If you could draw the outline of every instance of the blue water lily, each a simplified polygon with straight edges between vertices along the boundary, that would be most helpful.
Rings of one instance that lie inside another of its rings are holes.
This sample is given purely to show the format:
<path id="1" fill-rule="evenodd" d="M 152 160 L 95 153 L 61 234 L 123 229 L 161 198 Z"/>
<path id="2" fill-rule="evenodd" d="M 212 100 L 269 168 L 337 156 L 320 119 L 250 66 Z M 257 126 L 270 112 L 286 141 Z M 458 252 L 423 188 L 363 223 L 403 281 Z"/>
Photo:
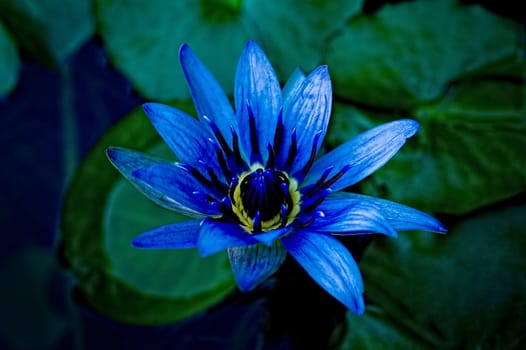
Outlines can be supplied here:
<path id="1" fill-rule="evenodd" d="M 180 48 L 180 62 L 194 102 L 198 120 L 179 110 L 159 103 L 145 103 L 144 110 L 161 136 L 178 158 L 179 162 L 170 162 L 136 151 L 115 147 L 108 148 L 107 154 L 114 166 L 144 194 L 159 205 L 186 215 L 192 219 L 155 228 L 136 237 L 131 244 L 141 248 L 197 248 L 203 257 L 226 249 L 236 282 L 242 291 L 249 291 L 279 269 L 288 252 L 323 288 L 356 314 L 364 312 L 363 283 L 359 269 L 351 254 L 334 235 L 347 235 L 379 233 L 395 237 L 398 230 L 423 230 L 446 232 L 441 223 L 429 215 L 412 208 L 382 199 L 340 191 L 362 180 L 386 163 L 419 128 L 415 120 L 398 120 L 378 126 L 352 139 L 317 159 L 318 151 L 326 134 L 331 112 L 332 98 L 331 83 L 327 66 L 319 66 L 306 76 L 298 70 L 282 89 L 274 71 L 263 51 L 251 40 L 246 44 L 237 66 L 234 95 L 234 109 L 218 83 L 187 45 Z"/>

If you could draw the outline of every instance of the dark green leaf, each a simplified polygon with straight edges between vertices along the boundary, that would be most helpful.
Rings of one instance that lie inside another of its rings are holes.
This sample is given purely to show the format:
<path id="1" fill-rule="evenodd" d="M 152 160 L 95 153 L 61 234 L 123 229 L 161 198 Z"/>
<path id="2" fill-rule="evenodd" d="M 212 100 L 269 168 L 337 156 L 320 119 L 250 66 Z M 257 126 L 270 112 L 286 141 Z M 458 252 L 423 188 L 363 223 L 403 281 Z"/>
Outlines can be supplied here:
<path id="1" fill-rule="evenodd" d="M 66 1 L 54 0 L 0 0 L 0 6 L 1 16 L 15 35 L 21 45 L 40 61 L 52 65 L 59 63 L 81 46 L 94 32 L 94 24 L 91 12 L 91 0 Z"/>
<path id="2" fill-rule="evenodd" d="M 477 215 L 455 225 L 447 235 L 443 236 L 425 232 L 401 234 L 397 239 L 378 239 L 366 251 L 360 263 L 366 287 L 366 294 L 371 301 L 383 308 L 392 320 L 394 326 L 404 328 L 437 348 L 521 349 L 526 345 L 524 327 L 526 320 L 526 241 L 524 230 L 526 223 L 526 205 L 509 207 Z"/>
<path id="3" fill-rule="evenodd" d="M 214 2 L 183 0 L 178 1 L 156 0 L 147 2 L 136 0 L 126 2 L 110 0 L 96 0 L 96 14 L 99 24 L 99 30 L 114 65 L 130 79 L 142 95 L 150 99 L 161 100 L 176 98 L 187 98 L 189 94 L 184 78 L 178 63 L 178 50 L 183 43 L 187 43 L 215 76 L 225 91 L 232 92 L 236 65 L 245 43 L 250 37 L 246 24 L 241 15 L 242 8 L 239 1 L 220 1 Z"/>
<path id="4" fill-rule="evenodd" d="M 526 123 L 526 86 L 520 81 L 507 80 L 495 78 L 493 79 L 475 79 L 466 81 L 453 85 L 448 93 L 445 97 L 436 103 L 427 106 L 425 105 L 421 106 L 416 109 L 416 114 L 423 119 L 431 119 L 439 121 L 458 120 L 470 122 L 495 122 Z M 522 72 L 526 77 L 526 69 Z"/>
<path id="5" fill-rule="evenodd" d="M 109 131 L 92 150 L 75 175 L 66 196 L 62 221 L 61 253 L 67 266 L 77 277 L 80 289 L 86 300 L 95 310 L 115 319 L 139 324 L 157 324 L 176 321 L 201 311 L 222 299 L 235 286 L 226 254 L 222 253 L 203 259 L 193 250 L 148 251 L 130 247 L 130 240 L 144 230 L 168 223 L 186 219 L 181 216 L 152 204 L 123 179 L 107 160 L 103 149 L 110 145 L 128 147 L 153 153 L 168 154 L 167 149 L 158 145 L 160 140 L 142 111 L 137 111 L 126 118 Z"/>
<path id="6" fill-rule="evenodd" d="M 331 69 L 335 92 L 339 96 L 366 104 L 396 108 L 408 108 L 424 101 L 430 101 L 439 97 L 445 90 L 448 83 L 466 75 L 481 74 L 481 70 L 488 72 L 506 72 L 514 76 L 518 72 L 509 72 L 510 67 L 515 68 L 521 64 L 510 64 L 519 60 L 522 46 L 522 37 L 520 25 L 492 14 L 477 5 L 463 6 L 454 1 L 433 0 L 406 2 L 385 5 L 374 15 L 360 17 L 350 21 L 347 27 L 330 43 L 327 60 Z"/>
<path id="7" fill-rule="evenodd" d="M 260 37 L 261 42 L 267 51 L 271 61 L 282 79 L 286 79 L 296 67 L 300 67 L 308 72 L 321 63 L 329 38 L 344 25 L 347 20 L 358 13 L 361 8 L 363 0 L 348 0 L 326 1 L 313 0 L 309 1 L 293 0 L 261 1 L 251 0 L 246 2 L 246 14 L 254 24 Z"/>
<path id="8" fill-rule="evenodd" d="M 104 214 L 105 247 L 110 263 L 109 272 L 116 277 L 147 294 L 160 295 L 167 295 L 175 297 L 190 297 L 215 288 L 231 278 L 231 274 L 228 263 L 222 254 L 212 256 L 203 259 L 198 253 L 196 249 L 172 250 L 143 250 L 132 247 L 130 243 L 132 239 L 144 231 L 160 225 L 189 219 L 176 213 L 161 208 L 147 199 L 128 182 L 124 178 L 116 182 L 113 189 L 108 198 Z"/>
<path id="9" fill-rule="evenodd" d="M 16 46 L 14 42 L 1 21 L 0 22 L 0 97 L 10 92 L 15 86 L 18 80 L 19 59 Z"/>
<path id="10" fill-rule="evenodd" d="M 353 137 L 369 129 L 374 127 L 380 122 L 375 119 L 381 119 L 377 116 L 355 107 L 336 102 L 334 103 L 332 113 L 326 138 L 326 142 L 329 147 L 333 148 L 347 141 Z"/>
<path id="11" fill-rule="evenodd" d="M 350 312 L 346 313 L 347 328 L 343 340 L 336 350 L 369 350 L 384 349 L 403 350 L 432 349 L 429 345 L 424 343 L 412 334 L 406 329 L 397 328 L 396 325 L 397 320 L 389 317 L 383 310 L 375 306 L 367 306 L 365 314 L 361 316 L 357 316 Z"/>
<path id="12" fill-rule="evenodd" d="M 526 127 L 525 121 L 526 95 L 526 87 L 522 84 L 504 81 L 477 81 L 456 86 L 443 100 L 432 106 L 424 107 L 416 113 L 422 125 L 419 131 L 397 155 L 369 181 L 362 183 L 364 192 L 387 197 L 393 200 L 409 204 L 421 209 L 433 212 L 464 213 L 488 204 L 504 199 L 521 192 L 526 188 L 526 158 L 523 153 L 526 148 Z"/>

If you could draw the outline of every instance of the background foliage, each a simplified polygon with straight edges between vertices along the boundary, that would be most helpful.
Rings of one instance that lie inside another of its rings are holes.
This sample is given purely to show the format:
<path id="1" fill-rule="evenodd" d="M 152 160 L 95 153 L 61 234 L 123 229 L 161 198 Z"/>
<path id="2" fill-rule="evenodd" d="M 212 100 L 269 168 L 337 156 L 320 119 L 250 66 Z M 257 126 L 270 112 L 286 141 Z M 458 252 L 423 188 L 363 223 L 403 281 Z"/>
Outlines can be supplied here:
<path id="1" fill-rule="evenodd" d="M 4 170 L 0 176 L 0 220 L 3 240 L 0 250 L 0 348 L 25 349 L 143 348 L 290 349 L 302 348 L 373 349 L 430 349 L 443 348 L 522 349 L 526 344 L 526 84 L 524 16 L 508 2 L 422 0 L 409 1 L 237 0 L 193 1 L 87 0 L 63 2 L 54 0 L 0 0 L 0 114 L 3 125 L 0 141 Z M 267 53 L 283 83 L 298 65 L 307 72 L 320 64 L 329 64 L 335 99 L 325 151 L 372 126 L 401 117 L 416 118 L 421 124 L 420 130 L 384 168 L 350 190 L 383 197 L 419 208 L 439 217 L 451 231 L 444 237 L 420 231 L 401 233 L 398 239 L 375 237 L 341 239 L 361 264 L 368 306 L 364 317 L 353 316 L 323 291 L 289 258 L 279 272 L 255 291 L 246 295 L 236 291 L 224 253 L 203 260 L 192 251 L 141 251 L 129 247 L 129 240 L 144 229 L 183 218 L 150 204 L 131 188 L 108 163 L 103 152 L 108 145 L 124 146 L 171 157 L 138 107 L 142 101 L 163 101 L 193 113 L 177 57 L 179 45 L 187 42 L 215 75 L 227 93 L 232 94 L 236 62 L 246 40 L 255 39 Z"/>

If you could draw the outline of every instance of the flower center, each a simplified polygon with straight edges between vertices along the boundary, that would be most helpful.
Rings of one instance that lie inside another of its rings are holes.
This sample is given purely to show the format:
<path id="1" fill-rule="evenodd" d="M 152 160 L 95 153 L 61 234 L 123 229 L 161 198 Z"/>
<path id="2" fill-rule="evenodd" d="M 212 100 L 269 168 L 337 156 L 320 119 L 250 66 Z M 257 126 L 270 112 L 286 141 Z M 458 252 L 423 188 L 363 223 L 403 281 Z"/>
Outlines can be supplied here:
<path id="1" fill-rule="evenodd" d="M 266 169 L 259 165 L 253 165 L 249 171 L 243 173 L 232 183 L 230 191 L 230 196 L 232 204 L 232 209 L 239 220 L 241 225 L 250 233 L 256 233 L 268 231 L 276 228 L 283 227 L 291 223 L 299 212 L 300 193 L 298 190 L 298 182 L 293 178 L 291 178 L 284 172 L 272 169 Z"/>

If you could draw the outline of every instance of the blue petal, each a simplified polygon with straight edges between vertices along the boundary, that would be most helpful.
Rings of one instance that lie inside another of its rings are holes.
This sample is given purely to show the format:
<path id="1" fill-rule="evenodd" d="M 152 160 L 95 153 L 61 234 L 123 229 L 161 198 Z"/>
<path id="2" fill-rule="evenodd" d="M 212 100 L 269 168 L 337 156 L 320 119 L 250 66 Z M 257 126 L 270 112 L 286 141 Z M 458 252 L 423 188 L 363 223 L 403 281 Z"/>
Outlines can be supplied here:
<path id="1" fill-rule="evenodd" d="M 201 220 L 191 220 L 189 221 L 179 222 L 158 227 L 141 234 L 132 240 L 132 245 L 138 248 L 158 249 L 179 248 L 194 248 L 197 246 L 198 234 L 200 228 Z"/>
<path id="2" fill-rule="evenodd" d="M 285 84 L 282 91 L 283 101 L 283 107 L 286 111 L 288 105 L 292 102 L 293 98 L 301 87 L 306 77 L 304 73 L 301 69 L 297 68 L 292 74 L 289 78 Z"/>
<path id="3" fill-rule="evenodd" d="M 137 151 L 119 147 L 108 147 L 106 151 L 107 156 L 110 161 L 126 178 L 130 179 L 133 176 L 131 175 L 135 170 L 156 164 L 161 164 L 167 162 L 160 158 L 156 157 Z"/>
<path id="4" fill-rule="evenodd" d="M 275 242 L 272 246 L 267 246 L 260 244 L 253 245 L 245 247 L 228 248 L 228 254 L 235 279 L 240 289 L 244 292 L 250 291 L 278 270 L 286 256 L 286 251 L 279 242 Z"/>
<path id="5" fill-rule="evenodd" d="M 179 53 L 179 57 L 182 68 L 193 99 L 197 114 L 201 120 L 205 115 L 217 125 L 221 133 L 227 141 L 232 147 L 232 136 L 230 126 L 233 126 L 237 131 L 237 121 L 231 105 L 223 90 L 213 76 L 196 56 L 186 44 L 181 46 Z"/>
<path id="6" fill-rule="evenodd" d="M 344 192 L 332 194 L 327 200 L 337 201 L 369 202 L 379 209 L 382 215 L 396 231 L 409 230 L 423 230 L 441 233 L 446 233 L 447 230 L 442 223 L 430 215 L 413 208 L 394 202 L 387 200 L 364 195 Z"/>
<path id="7" fill-rule="evenodd" d="M 313 233 L 305 231 L 300 231 L 282 238 L 281 242 L 287 250 L 298 262 L 314 280 L 328 292 L 352 311 L 357 314 L 362 314 L 364 311 L 364 301 L 362 296 L 364 289 L 361 275 L 357 265 L 350 253 L 337 239 L 329 235 L 321 233 Z"/>
<path id="8" fill-rule="evenodd" d="M 261 48 L 254 41 L 248 41 L 240 58 L 237 68 L 234 95 L 235 103 L 242 149 L 246 155 L 251 155 L 253 150 L 251 139 L 248 105 L 249 104 L 254 116 L 257 133 L 257 146 L 262 157 L 262 162 L 266 161 L 268 153 L 267 147 L 269 143 L 273 143 L 279 112 L 282 106 L 282 96 L 279 82 L 271 65 Z"/>
<path id="9" fill-rule="evenodd" d="M 283 236 L 289 232 L 290 232 L 291 228 L 289 227 L 283 227 L 266 232 L 262 233 L 254 234 L 253 237 L 257 241 L 269 246 L 273 244 L 275 240 Z"/>
<path id="10" fill-rule="evenodd" d="M 330 232 L 336 234 L 357 234 L 380 233 L 390 236 L 395 237 L 397 234 L 395 230 L 383 216 L 380 210 L 371 202 L 361 200 L 349 199 L 332 199 L 328 198 L 317 207 L 318 216 L 309 227 L 309 230 L 324 232 Z"/>
<path id="11" fill-rule="evenodd" d="M 291 142 L 289 136 L 294 128 L 297 134 L 297 154 L 290 170 L 292 174 L 301 170 L 309 160 L 312 151 L 315 134 L 320 134 L 317 147 L 322 143 L 326 133 L 330 117 L 332 102 L 332 91 L 330 78 L 327 66 L 319 66 L 304 79 L 300 87 L 293 91 L 292 90 L 283 113 L 285 139 L 283 141 L 283 147 L 280 154 L 282 155 L 281 162 L 286 161 Z"/>
<path id="12" fill-rule="evenodd" d="M 315 162 L 304 183 L 312 183 L 319 179 L 325 170 L 331 166 L 335 166 L 328 177 L 337 173 L 343 168 L 347 166 L 349 170 L 331 186 L 332 190 L 336 191 L 352 185 L 360 181 L 375 171 L 387 162 L 404 144 L 406 139 L 414 135 L 418 129 L 418 123 L 413 120 L 404 119 L 382 124 L 357 136 L 325 155 Z"/>
<path id="13" fill-rule="evenodd" d="M 219 176 L 223 175 L 218 163 L 214 148 L 210 144 L 209 139 L 212 135 L 208 132 L 207 127 L 189 115 L 175 108 L 165 105 L 157 103 L 147 103 L 143 105 L 144 110 L 161 136 L 182 163 L 186 163 L 206 172 L 204 164 L 210 167 Z"/>
<path id="14" fill-rule="evenodd" d="M 166 161 L 145 154 L 137 151 L 114 147 L 109 147 L 106 152 L 108 157 L 111 162 L 124 176 L 128 180 L 146 196 L 157 204 L 162 206 L 168 209 L 181 212 L 190 216 L 200 216 L 195 213 L 187 208 L 183 208 L 181 204 L 157 189 L 133 175 L 138 170 L 161 164 L 167 164 Z"/>
<path id="15" fill-rule="evenodd" d="M 220 215 L 220 210 L 209 201 L 207 197 L 209 190 L 203 185 L 184 168 L 180 165 L 176 163 L 164 163 L 141 168 L 132 173 L 132 182 L 139 183 L 147 185 L 152 193 L 144 193 L 152 200 L 167 203 L 177 211 L 185 215 L 196 217 Z"/>
<path id="16" fill-rule="evenodd" d="M 209 219 L 205 219 L 202 224 L 201 228 L 199 232 L 198 247 L 199 251 L 202 256 L 208 256 L 228 248 L 239 247 L 255 244 L 258 243 L 250 235 L 237 224 L 233 224 L 215 221 Z"/>

